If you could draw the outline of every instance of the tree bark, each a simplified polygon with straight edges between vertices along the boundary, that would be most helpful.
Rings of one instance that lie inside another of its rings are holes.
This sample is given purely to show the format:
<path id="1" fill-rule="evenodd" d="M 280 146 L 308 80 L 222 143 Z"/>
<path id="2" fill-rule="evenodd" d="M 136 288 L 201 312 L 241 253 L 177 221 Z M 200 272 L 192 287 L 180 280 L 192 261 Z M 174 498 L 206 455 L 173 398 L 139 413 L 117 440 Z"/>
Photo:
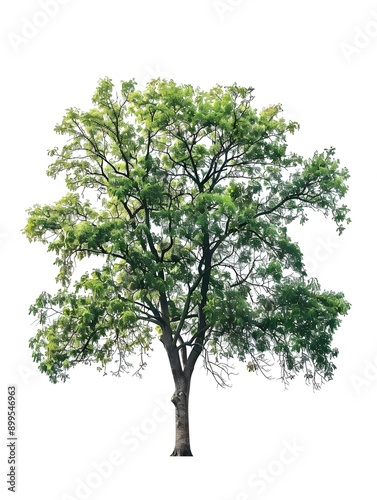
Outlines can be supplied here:
<path id="1" fill-rule="evenodd" d="M 175 416 L 176 432 L 175 448 L 171 456 L 192 456 L 190 445 L 189 426 L 189 396 L 190 384 L 184 379 L 176 383 L 176 389 L 171 399 L 176 408 Z"/>

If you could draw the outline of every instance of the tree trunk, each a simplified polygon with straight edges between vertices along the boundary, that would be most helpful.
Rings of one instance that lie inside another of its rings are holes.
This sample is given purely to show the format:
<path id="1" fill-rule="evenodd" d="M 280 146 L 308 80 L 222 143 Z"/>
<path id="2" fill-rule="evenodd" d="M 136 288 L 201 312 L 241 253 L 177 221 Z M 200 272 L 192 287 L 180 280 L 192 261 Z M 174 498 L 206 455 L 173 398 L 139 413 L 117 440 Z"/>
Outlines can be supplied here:
<path id="1" fill-rule="evenodd" d="M 190 384 L 186 382 L 182 383 L 176 384 L 176 389 L 171 399 L 176 408 L 175 416 L 176 420 L 176 438 L 174 451 L 170 456 L 193 456 L 190 448 L 189 425 L 189 394 Z"/>
<path id="2" fill-rule="evenodd" d="M 175 391 L 171 399 L 176 408 L 175 415 L 175 426 L 176 430 L 175 447 L 171 456 L 192 456 L 190 445 L 189 428 L 189 399 L 190 385 L 193 368 L 190 371 L 187 367 L 183 370 L 180 358 L 179 350 L 176 345 L 172 341 L 173 333 L 169 324 L 162 329 L 163 333 L 161 340 L 167 352 L 175 387 Z M 182 360 L 184 366 L 186 360 Z"/>

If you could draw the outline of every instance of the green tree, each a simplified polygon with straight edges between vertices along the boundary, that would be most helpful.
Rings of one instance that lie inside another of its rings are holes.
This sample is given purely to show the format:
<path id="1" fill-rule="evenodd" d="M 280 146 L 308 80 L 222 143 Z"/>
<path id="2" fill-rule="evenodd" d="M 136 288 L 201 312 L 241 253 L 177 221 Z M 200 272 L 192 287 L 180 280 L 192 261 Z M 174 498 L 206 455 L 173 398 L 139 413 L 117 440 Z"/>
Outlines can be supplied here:
<path id="1" fill-rule="evenodd" d="M 249 370 L 267 372 L 275 360 L 285 384 L 302 370 L 307 382 L 318 388 L 323 382 L 332 378 L 338 350 L 331 345 L 333 336 L 349 306 L 342 293 L 322 291 L 317 281 L 307 277 L 300 248 L 288 235 L 287 226 L 294 221 L 306 222 L 309 209 L 331 216 L 340 234 L 349 221 L 347 206 L 339 204 L 347 190 L 348 171 L 340 167 L 333 148 L 316 153 L 309 160 L 287 151 L 287 136 L 299 129 L 296 122 L 285 122 L 280 105 L 268 107 L 259 112 L 251 106 L 254 89 L 237 86 L 216 86 L 208 91 L 159 79 L 151 80 L 144 90 L 139 90 L 134 81 L 123 81 L 118 94 L 109 78 L 100 81 L 93 97 L 93 108 L 85 112 L 75 108 L 68 109 L 56 132 L 67 138 L 64 146 L 48 151 L 54 159 L 48 170 L 48 176 L 65 175 L 68 194 L 52 205 L 36 205 L 29 210 L 25 233 L 29 240 L 45 243 L 49 251 L 56 253 L 57 279 L 60 287 L 56 294 L 41 293 L 30 310 L 41 326 L 30 342 L 33 358 L 52 382 L 67 379 L 69 369 L 80 363 L 97 365 L 98 370 L 110 369 L 117 375 L 131 370 L 132 355 L 140 356 L 136 373 L 143 369 L 154 338 L 159 338 L 166 350 L 175 386 L 172 401 L 176 408 L 176 440 L 173 455 L 190 455 L 188 406 L 191 378 L 199 356 L 220 385 L 226 385 L 230 359 L 245 361 Z M 73 279 L 76 262 L 93 256 L 103 256 L 102 267 L 83 273 L 79 279 Z"/>

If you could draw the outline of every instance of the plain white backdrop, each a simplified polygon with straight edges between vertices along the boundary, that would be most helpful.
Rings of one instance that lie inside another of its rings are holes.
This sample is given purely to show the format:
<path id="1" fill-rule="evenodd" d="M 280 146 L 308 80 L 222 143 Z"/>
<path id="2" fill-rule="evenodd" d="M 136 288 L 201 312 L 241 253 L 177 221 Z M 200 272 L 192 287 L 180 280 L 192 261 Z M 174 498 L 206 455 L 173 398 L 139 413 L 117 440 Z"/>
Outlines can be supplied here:
<path id="1" fill-rule="evenodd" d="M 376 498 L 375 468 L 376 450 L 377 342 L 375 320 L 375 227 L 376 173 L 377 3 L 368 1 L 230 0 L 152 1 L 22 0 L 1 3 L 1 168 L 0 172 L 1 386 L 1 496 L 8 495 L 6 481 L 6 386 L 15 382 L 18 388 L 18 498 L 22 500 L 122 499 L 143 500 L 158 498 L 226 500 L 277 499 Z M 334 145 L 342 164 L 351 170 L 350 189 L 347 201 L 351 209 L 352 223 L 340 238 L 333 223 L 317 216 L 291 233 L 300 242 L 310 271 L 327 290 L 343 291 L 353 306 L 333 341 L 340 350 L 335 378 L 315 394 L 299 377 L 286 392 L 280 382 L 247 373 L 244 365 L 236 363 L 232 389 L 217 389 L 214 381 L 198 366 L 193 379 L 190 411 L 193 458 L 170 458 L 174 443 L 174 411 L 169 399 L 174 389 L 162 345 L 157 345 L 143 379 L 103 377 L 92 367 L 76 368 L 66 384 L 53 385 L 34 367 L 27 341 L 36 332 L 27 308 L 41 291 L 55 289 L 53 259 L 40 244 L 29 244 L 21 232 L 26 220 L 25 210 L 33 204 L 53 202 L 65 192 L 64 182 L 46 178 L 47 150 L 59 142 L 53 130 L 68 106 L 87 108 L 98 80 L 106 75 L 117 83 L 135 77 L 141 84 L 156 75 L 204 87 L 235 83 L 255 87 L 255 107 L 281 102 L 288 118 L 299 121 L 302 130 L 292 139 L 292 149 L 305 155 Z"/>

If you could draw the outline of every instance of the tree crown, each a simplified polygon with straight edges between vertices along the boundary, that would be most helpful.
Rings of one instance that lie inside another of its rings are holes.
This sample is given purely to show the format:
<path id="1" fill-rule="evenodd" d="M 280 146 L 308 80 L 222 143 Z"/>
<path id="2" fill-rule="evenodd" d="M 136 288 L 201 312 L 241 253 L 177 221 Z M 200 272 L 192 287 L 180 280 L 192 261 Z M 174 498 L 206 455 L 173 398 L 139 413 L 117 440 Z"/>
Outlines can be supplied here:
<path id="1" fill-rule="evenodd" d="M 348 171 L 340 166 L 333 147 L 316 153 L 309 160 L 288 151 L 287 136 L 300 128 L 296 122 L 285 122 L 280 104 L 259 111 L 252 107 L 253 88 L 218 85 L 208 91 L 159 79 L 151 80 L 143 91 L 132 81 L 122 82 L 120 91 L 116 94 L 112 81 L 106 78 L 100 81 L 93 97 L 93 108 L 88 111 L 70 108 L 55 131 L 68 138 L 65 146 L 48 151 L 53 160 L 47 172 L 50 177 L 65 175 L 68 194 L 53 205 L 36 205 L 30 209 L 25 232 L 30 241 L 40 241 L 56 254 L 57 280 L 62 286 L 54 296 L 43 291 L 29 310 L 41 323 L 38 332 L 30 341 L 34 359 L 53 382 L 67 379 L 69 369 L 79 363 L 95 363 L 101 371 L 114 360 L 118 363 L 113 373 L 119 374 L 131 367 L 129 355 L 140 354 L 139 372 L 145 365 L 145 356 L 151 349 L 153 338 L 158 335 L 167 350 L 175 350 L 181 355 L 178 370 L 191 374 L 199 354 L 218 382 L 223 383 L 227 368 L 220 360 L 236 357 L 243 361 L 250 357 L 252 369 L 265 371 L 273 357 L 277 359 L 285 383 L 302 369 L 315 388 L 332 377 L 337 349 L 331 346 L 333 336 L 349 306 L 342 293 L 322 291 L 316 279 L 308 279 L 299 246 L 288 235 L 287 227 L 294 221 L 307 222 L 309 209 L 331 216 L 341 234 L 349 220 L 347 207 L 340 202 L 347 192 Z M 73 273 L 77 261 L 94 255 L 103 257 L 103 266 L 84 273 L 74 282 Z"/>

